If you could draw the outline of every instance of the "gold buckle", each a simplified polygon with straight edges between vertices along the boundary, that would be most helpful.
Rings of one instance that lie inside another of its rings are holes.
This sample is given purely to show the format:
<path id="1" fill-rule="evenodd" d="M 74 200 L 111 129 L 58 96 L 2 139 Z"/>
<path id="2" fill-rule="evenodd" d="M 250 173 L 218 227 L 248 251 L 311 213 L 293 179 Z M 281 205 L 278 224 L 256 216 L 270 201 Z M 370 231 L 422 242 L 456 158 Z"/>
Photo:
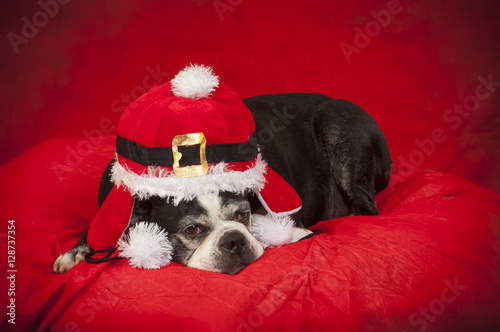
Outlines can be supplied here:
<path id="1" fill-rule="evenodd" d="M 172 143 L 172 149 L 174 161 L 173 167 L 174 173 L 176 176 L 185 178 L 206 175 L 208 171 L 208 166 L 206 156 L 206 139 L 203 133 L 199 132 L 200 133 L 194 133 L 182 135 L 178 135 L 173 138 Z M 200 145 L 200 165 L 193 165 L 181 167 L 179 166 L 179 162 L 182 157 L 182 153 L 178 152 L 178 146 L 193 146 L 195 145 Z"/>

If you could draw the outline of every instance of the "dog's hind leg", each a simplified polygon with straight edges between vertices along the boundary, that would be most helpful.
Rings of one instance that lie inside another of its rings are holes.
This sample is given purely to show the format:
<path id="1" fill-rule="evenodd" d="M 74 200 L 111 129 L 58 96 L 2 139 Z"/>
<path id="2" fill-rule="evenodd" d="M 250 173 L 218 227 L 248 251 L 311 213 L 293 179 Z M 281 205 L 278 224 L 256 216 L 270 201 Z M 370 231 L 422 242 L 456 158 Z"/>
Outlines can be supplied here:
<path id="1" fill-rule="evenodd" d="M 348 213 L 335 211 L 333 213 L 336 218 L 345 215 L 379 215 L 375 202 L 375 192 L 379 190 L 382 185 L 380 179 L 379 173 L 386 175 L 388 167 L 390 175 L 390 160 L 387 145 L 383 136 L 375 121 L 363 110 L 355 104 L 341 100 L 332 100 L 322 104 L 316 109 L 314 122 L 316 137 L 326 150 L 330 160 L 332 188 L 337 188 L 343 201 L 334 203 L 334 209 L 342 205 L 348 204 Z"/>
<path id="2" fill-rule="evenodd" d="M 53 271 L 56 273 L 64 273 L 71 269 L 74 266 L 81 261 L 85 260 L 85 255 L 90 252 L 90 248 L 87 242 L 87 238 L 88 228 L 83 234 L 81 238 L 78 242 L 72 249 L 67 252 L 60 255 L 56 260 L 53 265 Z"/>
<path id="3" fill-rule="evenodd" d="M 380 215 L 376 206 L 375 199 L 374 176 L 373 166 L 368 157 L 356 158 L 352 158 L 347 156 L 343 157 L 339 156 L 335 151 L 335 147 L 331 146 L 332 166 L 332 171 L 335 181 L 342 196 L 347 197 L 344 201 L 348 201 L 350 215 Z"/>

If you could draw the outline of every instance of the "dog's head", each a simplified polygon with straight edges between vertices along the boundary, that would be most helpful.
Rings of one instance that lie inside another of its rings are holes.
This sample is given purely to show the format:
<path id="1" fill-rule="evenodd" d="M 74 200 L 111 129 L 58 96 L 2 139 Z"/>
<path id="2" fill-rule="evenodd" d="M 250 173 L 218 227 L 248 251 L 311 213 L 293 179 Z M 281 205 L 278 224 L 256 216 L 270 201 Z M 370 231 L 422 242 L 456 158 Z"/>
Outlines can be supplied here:
<path id="1" fill-rule="evenodd" d="M 131 225 L 137 222 L 144 221 L 156 223 L 165 229 L 174 249 L 172 261 L 188 266 L 204 270 L 233 274 L 238 273 L 246 266 L 259 258 L 263 253 L 263 247 L 250 233 L 252 218 L 250 204 L 246 197 L 229 193 L 221 193 L 217 195 L 207 195 L 199 196 L 191 201 L 185 201 L 175 205 L 166 199 L 155 196 L 145 200 L 136 199 L 132 216 Z"/>

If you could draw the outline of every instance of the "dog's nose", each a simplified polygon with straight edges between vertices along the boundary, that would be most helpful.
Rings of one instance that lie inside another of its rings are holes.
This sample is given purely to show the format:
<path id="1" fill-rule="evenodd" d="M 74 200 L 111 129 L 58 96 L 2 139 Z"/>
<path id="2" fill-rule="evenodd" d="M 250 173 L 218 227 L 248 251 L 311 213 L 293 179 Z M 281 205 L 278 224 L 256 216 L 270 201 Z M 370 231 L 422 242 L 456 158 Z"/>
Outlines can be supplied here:
<path id="1" fill-rule="evenodd" d="M 242 254 L 245 249 L 248 243 L 244 235 L 238 232 L 231 232 L 223 236 L 220 242 L 220 246 L 221 250 L 231 254 Z"/>

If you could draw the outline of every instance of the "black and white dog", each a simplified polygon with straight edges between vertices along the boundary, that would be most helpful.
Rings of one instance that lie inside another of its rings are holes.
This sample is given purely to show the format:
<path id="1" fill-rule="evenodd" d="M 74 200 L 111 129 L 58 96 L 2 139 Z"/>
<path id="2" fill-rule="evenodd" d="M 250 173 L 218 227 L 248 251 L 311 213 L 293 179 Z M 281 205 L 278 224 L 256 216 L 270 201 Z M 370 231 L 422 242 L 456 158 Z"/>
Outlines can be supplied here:
<path id="1" fill-rule="evenodd" d="M 302 201 L 302 209 L 292 216 L 297 228 L 294 234 L 294 241 L 311 232 L 300 229 L 310 227 L 319 221 L 351 215 L 379 215 L 374 196 L 389 184 L 391 161 L 387 144 L 382 132 L 373 118 L 356 104 L 342 100 L 335 100 L 323 95 L 295 93 L 257 96 L 243 100 L 253 114 L 256 125 L 258 144 L 264 160 L 297 191 Z M 146 200 L 136 199 L 130 225 L 143 221 L 155 223 L 165 229 L 174 249 L 172 261 L 188 266 L 206 270 L 232 274 L 236 273 L 262 255 L 264 246 L 251 234 L 252 223 L 262 209 L 258 199 L 252 195 L 242 196 L 224 192 L 217 195 L 199 196 L 195 199 L 175 205 L 159 197 L 152 197 Z M 86 231 L 79 242 L 69 251 L 59 256 L 52 267 L 56 273 L 64 273 L 82 260 L 91 250 L 86 240 Z M 104 171 L 99 194 L 99 207 L 103 202 L 113 185 L 110 180 L 111 165 Z"/>

